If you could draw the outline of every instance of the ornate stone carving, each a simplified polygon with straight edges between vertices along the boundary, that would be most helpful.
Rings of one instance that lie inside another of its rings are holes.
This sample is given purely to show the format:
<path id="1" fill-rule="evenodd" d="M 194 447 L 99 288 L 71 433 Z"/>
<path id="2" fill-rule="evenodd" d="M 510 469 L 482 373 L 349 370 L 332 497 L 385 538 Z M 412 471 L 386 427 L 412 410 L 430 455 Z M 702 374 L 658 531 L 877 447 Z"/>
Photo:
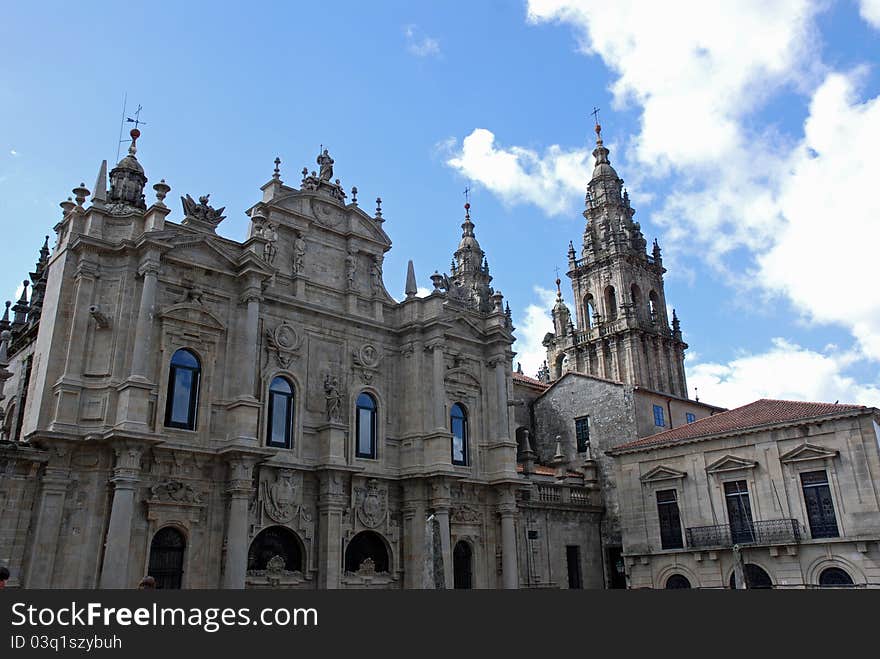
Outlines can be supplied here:
<path id="1" fill-rule="evenodd" d="M 202 495 L 194 490 L 192 486 L 184 482 L 173 480 L 169 480 L 151 487 L 151 501 L 158 502 L 177 503 L 191 505 L 198 505 L 202 504 Z"/>
<path id="2" fill-rule="evenodd" d="M 357 373 L 365 384 L 371 383 L 380 361 L 381 357 L 379 352 L 373 344 L 364 344 L 360 349 L 353 352 L 352 357 L 355 372 Z"/>
<path id="3" fill-rule="evenodd" d="M 293 244 L 292 275 L 295 277 L 301 274 L 304 268 L 304 259 L 306 251 L 306 243 L 301 234 L 297 232 Z"/>
<path id="4" fill-rule="evenodd" d="M 345 261 L 346 269 L 347 285 L 349 290 L 354 289 L 355 285 L 355 279 L 357 268 L 357 261 L 356 254 L 352 252 L 349 252 L 346 257 Z"/>
<path id="5" fill-rule="evenodd" d="M 375 479 L 369 479 L 364 487 L 355 488 L 355 506 L 358 518 L 362 524 L 368 528 L 376 528 L 385 521 L 388 515 L 387 490 Z"/>
<path id="6" fill-rule="evenodd" d="M 268 222 L 263 230 L 263 234 L 267 241 L 264 247 L 264 251 L 263 256 L 267 263 L 273 264 L 277 253 L 277 232 L 274 224 Z"/>
<path id="7" fill-rule="evenodd" d="M 324 149 L 322 153 L 317 157 L 316 161 L 319 166 L 319 178 L 323 181 L 331 181 L 333 174 L 333 165 L 335 161 L 330 157 L 327 149 Z"/>
<path id="8" fill-rule="evenodd" d="M 463 504 L 458 507 L 453 509 L 451 513 L 451 519 L 453 522 L 467 524 L 476 524 L 482 522 L 482 515 L 477 508 L 468 504 Z"/>
<path id="9" fill-rule="evenodd" d="M 267 515 L 276 522 L 283 524 L 289 523 L 299 510 L 298 499 L 298 487 L 294 480 L 294 474 L 286 469 L 278 472 L 275 481 L 271 484 L 267 481 L 263 481 L 263 504 Z"/>
<path id="10" fill-rule="evenodd" d="M 226 207 L 215 209 L 208 204 L 210 195 L 204 195 L 199 197 L 199 201 L 197 204 L 188 193 L 185 197 L 181 197 L 185 218 L 184 223 L 189 224 L 200 224 L 213 229 L 225 218 L 222 214 Z"/>
<path id="11" fill-rule="evenodd" d="M 373 256 L 370 271 L 370 284 L 373 295 L 379 295 L 383 289 L 382 278 L 382 267 L 380 257 L 376 256 Z"/>
<path id="12" fill-rule="evenodd" d="M 370 558 L 368 557 L 362 561 L 358 568 L 357 574 L 363 576 L 370 576 L 376 574 L 376 567 L 375 562 Z"/>
<path id="13" fill-rule="evenodd" d="M 274 328 L 266 330 L 267 350 L 275 355 L 278 365 L 282 368 L 287 368 L 302 345 L 304 337 L 285 321 Z"/>
<path id="14" fill-rule="evenodd" d="M 329 374 L 325 374 L 324 385 L 327 421 L 339 421 L 341 417 L 341 411 L 342 395 L 339 384 L 338 378 Z"/>

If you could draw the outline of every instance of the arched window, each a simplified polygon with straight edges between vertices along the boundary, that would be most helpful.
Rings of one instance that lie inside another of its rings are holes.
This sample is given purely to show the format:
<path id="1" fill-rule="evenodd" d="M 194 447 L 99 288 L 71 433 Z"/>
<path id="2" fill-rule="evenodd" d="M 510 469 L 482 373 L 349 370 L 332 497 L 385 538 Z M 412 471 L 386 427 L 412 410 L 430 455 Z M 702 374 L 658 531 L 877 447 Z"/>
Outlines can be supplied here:
<path id="1" fill-rule="evenodd" d="M 853 586 L 854 582 L 848 573 L 841 568 L 833 567 L 829 567 L 822 571 L 819 578 L 819 585 L 825 587 Z"/>
<path id="2" fill-rule="evenodd" d="M 290 382 L 285 377 L 276 377 L 272 380 L 269 390 L 268 410 L 267 445 L 282 448 L 292 448 L 292 443 L 294 408 L 294 391 Z"/>
<path id="3" fill-rule="evenodd" d="M 157 588 L 168 589 L 180 589 L 182 584 L 183 560 L 186 543 L 184 536 L 180 531 L 172 527 L 164 527 L 154 535 L 150 548 L 148 575 L 155 579 Z"/>
<path id="4" fill-rule="evenodd" d="M 691 585 L 688 579 L 684 576 L 680 574 L 673 574 L 667 579 L 665 587 L 667 589 L 690 589 Z"/>
<path id="5" fill-rule="evenodd" d="M 631 287 L 631 302 L 635 313 L 637 318 L 642 317 L 642 296 L 640 288 L 637 284 L 633 283 Z"/>
<path id="6" fill-rule="evenodd" d="M 369 393 L 361 393 L 358 397 L 356 407 L 356 457 L 374 459 L 376 455 L 377 413 L 377 405 L 375 400 Z"/>
<path id="7" fill-rule="evenodd" d="M 616 293 L 613 286 L 608 286 L 605 290 L 605 311 L 607 320 L 612 320 L 616 319 L 617 309 Z"/>
<path id="8" fill-rule="evenodd" d="M 584 299 L 584 324 L 586 328 L 591 328 L 594 320 L 594 314 L 596 313 L 595 302 L 592 294 L 587 294 Z"/>
<path id="9" fill-rule="evenodd" d="M 294 532 L 284 527 L 278 526 L 271 526 L 260 532 L 254 539 L 249 547 L 247 571 L 266 570 L 269 566 L 269 562 L 278 556 L 279 560 L 272 562 L 280 564 L 283 559 L 283 569 L 289 571 L 302 571 L 303 559 L 303 553 L 300 541 Z"/>
<path id="10" fill-rule="evenodd" d="M 165 426 L 190 430 L 194 430 L 196 426 L 197 409 L 201 368 L 199 361 L 195 354 L 187 349 L 178 349 L 172 357 L 170 366 Z"/>
<path id="11" fill-rule="evenodd" d="M 767 572 L 757 565 L 753 564 L 745 564 L 744 569 L 744 576 L 747 588 L 752 589 L 765 589 L 773 587 L 771 579 Z M 735 571 L 731 573 L 729 584 L 731 589 L 736 588 L 735 579 Z"/>
<path id="12" fill-rule="evenodd" d="M 452 433 L 452 463 L 458 465 L 468 465 L 468 425 L 466 413 L 462 405 L 457 403 L 452 406 L 450 413 L 450 429 Z"/>
<path id="13" fill-rule="evenodd" d="M 656 292 L 652 290 L 649 295 L 649 302 L 648 306 L 649 318 L 651 321 L 656 323 L 660 321 L 659 308 L 659 298 Z"/>
<path id="14" fill-rule="evenodd" d="M 362 531 L 353 537 L 346 548 L 344 564 L 347 572 L 357 572 L 361 570 L 383 573 L 389 572 L 389 556 L 383 538 L 376 533 L 371 531 Z"/>
<path id="15" fill-rule="evenodd" d="M 470 545 L 464 541 L 458 541 L 455 546 L 453 552 L 454 589 L 472 589 L 472 551 Z"/>

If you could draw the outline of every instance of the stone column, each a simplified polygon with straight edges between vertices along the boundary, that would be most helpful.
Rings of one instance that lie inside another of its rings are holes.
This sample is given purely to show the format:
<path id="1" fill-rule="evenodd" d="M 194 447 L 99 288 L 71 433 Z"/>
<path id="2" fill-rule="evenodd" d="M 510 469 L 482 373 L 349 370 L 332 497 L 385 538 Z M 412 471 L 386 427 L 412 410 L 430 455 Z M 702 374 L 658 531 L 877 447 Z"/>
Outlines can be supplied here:
<path id="1" fill-rule="evenodd" d="M 452 559 L 451 537 L 449 513 L 450 499 L 449 487 L 448 483 L 442 481 L 432 484 L 432 507 L 434 511 L 434 516 L 439 526 L 441 550 L 443 562 L 445 585 L 446 589 L 454 589 L 454 577 Z"/>
<path id="2" fill-rule="evenodd" d="M 143 283 L 133 345 L 131 372 L 132 376 L 148 379 L 148 359 L 152 353 L 150 347 L 152 335 L 152 325 L 155 305 L 159 267 L 159 261 L 157 256 L 151 255 L 139 266 L 138 272 L 143 278 Z"/>
<path id="3" fill-rule="evenodd" d="M 226 550 L 222 584 L 224 589 L 244 589 L 247 569 L 249 512 L 248 505 L 253 492 L 253 470 L 258 458 L 245 455 L 234 455 L 228 461 L 229 478 L 226 491 L 229 496 L 229 502 L 226 529 Z"/>
<path id="4" fill-rule="evenodd" d="M 336 589 L 340 587 L 340 579 L 342 571 L 342 532 L 341 528 L 343 512 L 348 503 L 346 495 L 346 480 L 343 472 L 335 471 L 322 471 L 320 475 L 318 510 L 318 587 L 322 589 Z"/>
<path id="5" fill-rule="evenodd" d="M 242 368 L 239 369 L 241 374 L 239 394 L 243 397 L 253 398 L 256 390 L 256 366 L 259 360 L 258 350 L 259 338 L 259 315 L 261 298 L 259 285 L 250 286 L 242 296 L 242 300 L 247 306 L 245 325 L 240 357 Z"/>
<path id="6" fill-rule="evenodd" d="M 441 341 L 437 341 L 427 346 L 429 350 L 433 350 L 433 397 L 434 413 L 433 411 L 435 429 L 439 431 L 446 431 L 445 404 L 446 400 L 445 383 L 445 369 L 444 347 Z"/>
<path id="7" fill-rule="evenodd" d="M 63 454 L 54 453 L 46 467 L 40 482 L 41 488 L 38 511 L 35 524 L 27 572 L 23 581 L 26 588 L 50 588 L 56 585 L 52 580 L 55 564 L 55 559 L 59 545 L 59 536 L 63 515 L 67 489 L 70 482 L 68 469 L 63 458 L 67 458 L 67 451 L 63 449 Z"/>
<path id="8" fill-rule="evenodd" d="M 100 589 L 119 589 L 134 588 L 137 584 L 131 582 L 129 572 L 129 560 L 131 553 L 131 533 L 134 510 L 135 489 L 139 481 L 140 471 L 140 463 L 143 447 L 135 443 L 117 439 L 113 447 L 116 457 L 116 461 L 111 482 L 114 486 L 110 517 L 105 542 L 105 548 L 100 580 Z"/>
<path id="9" fill-rule="evenodd" d="M 498 508 L 501 521 L 502 559 L 502 581 L 504 589 L 518 589 L 518 576 L 516 546 L 515 517 L 517 510 L 513 491 L 507 491 L 502 496 Z"/>

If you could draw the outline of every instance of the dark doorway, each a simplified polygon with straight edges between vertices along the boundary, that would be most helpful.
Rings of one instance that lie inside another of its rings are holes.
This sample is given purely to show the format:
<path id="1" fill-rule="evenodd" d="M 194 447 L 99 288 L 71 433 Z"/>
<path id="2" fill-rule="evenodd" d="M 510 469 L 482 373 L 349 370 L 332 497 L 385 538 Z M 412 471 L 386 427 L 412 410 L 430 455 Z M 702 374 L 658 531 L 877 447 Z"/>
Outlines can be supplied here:
<path id="1" fill-rule="evenodd" d="M 748 490 L 746 480 L 724 482 L 725 495 L 730 526 L 732 544 L 746 544 L 755 542 L 753 523 Z"/>
<path id="2" fill-rule="evenodd" d="M 344 565 L 347 572 L 358 572 L 362 565 L 366 566 L 371 564 L 364 565 L 365 561 L 371 561 L 373 570 L 377 573 L 384 573 L 389 572 L 389 556 L 383 538 L 376 533 L 371 531 L 363 531 L 354 536 L 348 545 L 345 551 Z"/>
<path id="3" fill-rule="evenodd" d="M 164 589 L 180 589 L 182 582 L 184 551 L 186 546 L 185 538 L 180 531 L 172 527 L 164 527 L 155 534 L 151 543 L 148 574 L 156 580 L 156 587 Z"/>
<path id="4" fill-rule="evenodd" d="M 580 553 L 580 547 L 575 545 L 566 546 L 566 551 L 568 578 L 568 587 L 571 589 L 583 589 Z"/>
<path id="5" fill-rule="evenodd" d="M 753 564 L 744 564 L 744 577 L 746 584 L 746 588 L 751 589 L 768 589 L 773 587 L 772 582 L 767 572 L 757 565 Z M 730 575 L 729 585 L 731 589 L 736 589 L 735 578 L 735 571 Z"/>
<path id="6" fill-rule="evenodd" d="M 680 574 L 673 574 L 667 579 L 665 587 L 667 589 L 690 589 L 691 587 L 690 581 L 684 576 Z"/>
<path id="7" fill-rule="evenodd" d="M 606 552 L 607 560 L 607 568 L 609 576 L 609 588 L 616 589 L 626 589 L 626 581 L 625 570 L 621 547 L 609 547 Z"/>
<path id="8" fill-rule="evenodd" d="M 805 472 L 800 474 L 811 534 L 812 538 L 826 538 L 839 536 L 834 507 L 826 471 Z"/>
<path id="9" fill-rule="evenodd" d="M 270 560 L 277 556 L 284 560 L 284 570 L 291 571 L 302 571 L 302 550 L 299 540 L 294 532 L 284 527 L 278 526 L 273 526 L 265 529 L 256 536 L 250 545 L 247 568 L 249 571 L 260 570 L 266 570 Z"/>
<path id="10" fill-rule="evenodd" d="M 472 580 L 472 551 L 470 545 L 466 542 L 460 541 L 454 546 L 453 555 L 454 589 L 470 589 L 473 587 Z"/>

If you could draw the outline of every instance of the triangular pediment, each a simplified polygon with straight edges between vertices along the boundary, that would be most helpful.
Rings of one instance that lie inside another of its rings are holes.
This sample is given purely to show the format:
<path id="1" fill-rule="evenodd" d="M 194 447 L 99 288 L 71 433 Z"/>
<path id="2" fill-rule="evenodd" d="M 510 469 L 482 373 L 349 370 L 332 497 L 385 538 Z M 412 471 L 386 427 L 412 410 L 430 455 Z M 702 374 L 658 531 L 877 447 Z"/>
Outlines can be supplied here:
<path id="1" fill-rule="evenodd" d="M 714 473 L 731 471 L 748 469 L 752 469 L 757 466 L 757 462 L 753 460 L 749 460 L 732 455 L 726 455 L 707 466 L 706 471 L 710 473 Z"/>
<path id="2" fill-rule="evenodd" d="M 684 472 L 661 465 L 651 469 L 640 477 L 640 481 L 644 483 L 685 478 L 687 474 Z"/>
<path id="3" fill-rule="evenodd" d="M 352 211 L 352 224 L 351 229 L 353 233 L 384 245 L 391 245 L 390 238 L 374 218 L 369 217 L 368 215 L 359 209 Z"/>
<path id="4" fill-rule="evenodd" d="M 482 341 L 485 333 L 481 325 L 470 318 L 460 315 L 455 319 L 448 333 L 454 334 L 460 337 L 468 338 Z"/>
<path id="5" fill-rule="evenodd" d="M 812 460 L 820 460 L 831 459 L 838 455 L 839 451 L 825 448 L 807 443 L 802 444 L 780 456 L 780 461 L 784 463 L 802 462 Z"/>
<path id="6" fill-rule="evenodd" d="M 234 254 L 229 250 L 225 249 L 205 235 L 179 235 L 170 241 L 171 248 L 165 255 L 165 259 L 179 261 L 192 265 L 196 265 L 209 270 L 227 271 L 235 271 L 238 267 L 239 254 Z"/>

